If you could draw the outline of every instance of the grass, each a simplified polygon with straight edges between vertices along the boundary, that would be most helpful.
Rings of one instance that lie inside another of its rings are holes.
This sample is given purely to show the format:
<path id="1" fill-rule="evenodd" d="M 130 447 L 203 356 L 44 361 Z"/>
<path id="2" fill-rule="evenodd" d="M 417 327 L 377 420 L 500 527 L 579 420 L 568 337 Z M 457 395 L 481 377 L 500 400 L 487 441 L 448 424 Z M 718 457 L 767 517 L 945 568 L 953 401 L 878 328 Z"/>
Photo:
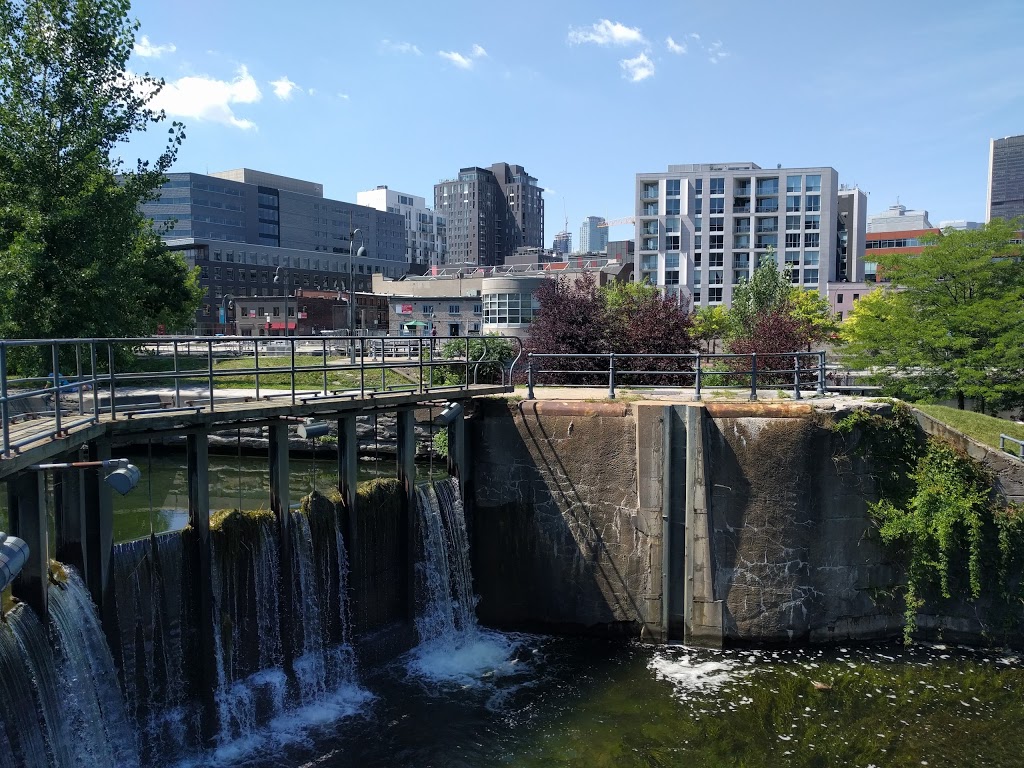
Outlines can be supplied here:
<path id="1" fill-rule="evenodd" d="M 994 448 L 999 448 L 999 435 L 1002 433 L 1024 441 L 1024 426 L 1011 421 L 973 412 L 940 405 L 916 404 L 913 406 L 931 417 L 977 440 Z"/>
<path id="2" fill-rule="evenodd" d="M 358 389 L 360 384 L 359 370 L 328 369 L 328 388 L 333 389 Z M 255 375 L 236 374 L 215 376 L 214 385 L 216 389 L 255 389 Z M 193 378 L 182 379 L 182 384 L 205 384 L 207 380 L 205 373 L 208 364 L 206 359 L 201 357 L 180 357 L 178 370 L 193 370 L 201 374 Z M 318 390 L 323 388 L 323 370 L 297 372 L 295 376 L 296 388 Z M 153 372 L 173 370 L 173 361 L 165 357 L 139 357 L 137 371 Z M 214 360 L 214 372 L 250 369 L 255 363 L 249 356 Z M 285 372 L 278 374 L 260 374 L 260 387 L 271 389 L 291 389 L 291 375 Z M 292 362 L 290 356 L 260 357 L 260 369 L 288 368 Z M 411 384 L 412 380 L 391 367 L 385 370 L 386 386 L 401 386 Z M 380 387 L 382 368 L 366 366 L 365 371 L 365 383 L 368 388 Z M 322 357 L 302 355 L 295 358 L 296 366 L 323 366 Z M 173 386 L 173 379 L 150 379 L 145 383 L 156 386 Z M 328 365 L 347 364 L 348 358 L 329 358 Z M 128 381 L 124 383 L 129 386 L 143 384 L 142 380 L 136 382 Z"/>

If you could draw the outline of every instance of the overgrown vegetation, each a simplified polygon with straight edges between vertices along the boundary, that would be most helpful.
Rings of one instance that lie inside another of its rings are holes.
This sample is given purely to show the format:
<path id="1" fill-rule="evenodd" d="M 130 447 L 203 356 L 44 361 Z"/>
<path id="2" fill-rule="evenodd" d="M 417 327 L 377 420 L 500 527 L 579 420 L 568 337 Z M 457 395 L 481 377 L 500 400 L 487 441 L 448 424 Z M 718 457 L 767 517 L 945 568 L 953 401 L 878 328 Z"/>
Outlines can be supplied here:
<path id="1" fill-rule="evenodd" d="M 1011 421 L 975 412 L 944 406 L 917 403 L 914 407 L 941 422 L 993 448 L 999 448 L 999 434 L 1005 434 L 1024 441 L 1024 426 Z"/>
<path id="2" fill-rule="evenodd" d="M 913 415 L 907 405 L 896 402 L 891 417 L 859 409 L 834 425 L 835 432 L 857 437 L 852 450 L 875 465 L 878 499 L 869 508 L 883 543 L 893 548 L 904 564 L 906 579 L 904 590 L 904 641 L 909 643 L 917 626 L 916 617 L 928 598 L 962 598 L 976 601 L 980 598 L 1008 601 L 1019 587 L 1015 575 L 1024 543 L 1024 516 L 1019 508 L 1001 503 L 993 490 L 994 476 L 985 466 L 942 439 L 931 437 L 922 444 L 917 437 Z"/>

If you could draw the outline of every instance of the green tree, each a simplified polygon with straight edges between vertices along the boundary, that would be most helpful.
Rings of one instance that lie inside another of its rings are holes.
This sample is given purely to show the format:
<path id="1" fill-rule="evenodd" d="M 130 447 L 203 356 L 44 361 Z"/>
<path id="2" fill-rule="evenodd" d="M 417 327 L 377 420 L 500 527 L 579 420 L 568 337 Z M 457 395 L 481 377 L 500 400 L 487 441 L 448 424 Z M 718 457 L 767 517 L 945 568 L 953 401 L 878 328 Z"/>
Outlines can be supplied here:
<path id="1" fill-rule="evenodd" d="M 892 392 L 909 398 L 956 399 L 962 409 L 966 398 L 976 398 L 981 410 L 1015 407 L 1024 403 L 1024 265 L 1020 257 L 1020 246 L 1013 243 L 1019 224 L 995 220 L 979 229 L 963 231 L 948 230 L 941 236 L 928 237 L 923 252 L 917 255 L 891 254 L 878 257 L 879 271 L 891 282 L 892 289 L 873 293 L 858 300 L 842 329 L 843 357 L 848 366 L 873 371 L 873 379 Z"/>
<path id="2" fill-rule="evenodd" d="M 729 312 L 727 308 L 721 305 L 702 306 L 693 314 L 693 338 L 700 343 L 703 352 L 710 353 L 715 351 L 716 342 L 724 338 L 729 328 Z"/>
<path id="3" fill-rule="evenodd" d="M 791 285 L 789 271 L 780 271 L 777 267 L 774 250 L 770 248 L 762 263 L 757 267 L 751 280 L 742 282 L 733 289 L 732 305 L 729 311 L 729 322 L 728 335 L 730 339 L 750 337 L 761 316 L 773 312 L 786 304 L 793 289 Z"/>
<path id="4" fill-rule="evenodd" d="M 502 337 L 497 333 L 490 333 L 483 336 L 468 336 L 461 339 L 446 340 L 440 348 L 438 357 L 444 359 L 461 361 L 456 364 L 436 367 L 434 373 L 434 382 L 453 385 L 465 383 L 466 366 L 464 362 L 467 358 L 467 344 L 471 380 L 475 374 L 477 383 L 500 382 L 502 378 L 502 369 L 510 364 L 520 352 L 521 346 L 511 339 Z"/>
<path id="5" fill-rule="evenodd" d="M 196 271 L 190 271 L 181 257 L 167 250 L 137 206 L 155 194 L 184 137 L 183 126 L 172 123 L 165 148 L 155 161 L 140 160 L 130 169 L 118 155 L 132 135 L 162 122 L 166 115 L 147 106 L 163 85 L 163 80 L 128 72 L 127 65 L 139 24 L 128 19 L 130 0 L 8 0 L 0 5 L 0 337 L 136 336 L 152 333 L 160 322 L 173 329 L 188 328 L 201 298 Z"/>
<path id="6" fill-rule="evenodd" d="M 817 290 L 793 289 L 790 293 L 788 300 L 788 313 L 799 322 L 806 335 L 807 350 L 811 350 L 812 345 L 828 342 L 834 339 L 839 330 L 840 325 L 827 300 Z"/>

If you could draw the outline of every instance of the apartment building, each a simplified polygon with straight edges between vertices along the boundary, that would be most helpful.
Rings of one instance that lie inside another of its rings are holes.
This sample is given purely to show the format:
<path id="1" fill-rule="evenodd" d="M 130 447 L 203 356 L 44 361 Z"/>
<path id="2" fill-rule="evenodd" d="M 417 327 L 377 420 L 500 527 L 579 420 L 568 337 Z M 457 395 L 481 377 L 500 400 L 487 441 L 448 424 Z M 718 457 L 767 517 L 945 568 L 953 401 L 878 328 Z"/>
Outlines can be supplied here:
<path id="1" fill-rule="evenodd" d="M 521 247 L 544 248 L 544 209 L 543 190 L 522 166 L 497 162 L 489 168 L 475 167 L 462 168 L 456 178 L 440 182 L 434 186 L 434 210 L 445 219 L 447 231 L 448 263 L 500 266 Z"/>
<path id="2" fill-rule="evenodd" d="M 578 249 L 579 253 L 603 253 L 608 245 L 608 232 L 607 221 L 604 217 L 594 216 L 589 216 L 581 223 Z"/>
<path id="3" fill-rule="evenodd" d="M 646 280 L 695 307 L 713 305 L 730 305 L 734 286 L 750 278 L 759 264 L 773 252 L 780 268 L 788 269 L 794 284 L 826 294 L 827 283 L 838 275 L 838 173 L 831 167 L 813 167 L 764 169 L 751 162 L 669 165 L 666 171 L 636 174 L 636 236 L 635 279 Z"/>
<path id="4" fill-rule="evenodd" d="M 383 185 L 370 190 L 357 193 L 357 203 L 377 210 L 398 214 L 405 220 L 406 242 L 406 262 L 411 265 L 436 266 L 446 263 L 447 239 L 444 217 L 427 207 L 424 197 L 403 193 Z"/>
<path id="5" fill-rule="evenodd" d="M 1024 135 L 1019 135 L 990 140 L 988 189 L 987 202 L 987 222 L 996 217 L 1008 220 L 1024 216 Z"/>

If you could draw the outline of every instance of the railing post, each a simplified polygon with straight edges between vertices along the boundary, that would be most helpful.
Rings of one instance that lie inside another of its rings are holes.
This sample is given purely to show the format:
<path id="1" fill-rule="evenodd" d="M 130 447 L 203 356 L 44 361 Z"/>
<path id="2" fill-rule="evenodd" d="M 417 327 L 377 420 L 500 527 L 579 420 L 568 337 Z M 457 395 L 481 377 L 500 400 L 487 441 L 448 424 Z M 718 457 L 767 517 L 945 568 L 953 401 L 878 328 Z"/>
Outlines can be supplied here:
<path id="1" fill-rule="evenodd" d="M 207 342 L 208 364 L 208 379 L 209 401 L 210 412 L 215 411 L 214 400 L 214 368 L 212 348 L 212 339 Z"/>
<path id="2" fill-rule="evenodd" d="M 694 400 L 699 402 L 702 398 L 701 393 L 701 378 L 702 374 L 701 365 L 701 355 L 698 351 L 696 354 L 696 368 L 694 384 L 695 393 L 694 394 Z"/>
<path id="3" fill-rule="evenodd" d="M 255 381 L 255 397 L 258 402 L 260 398 L 260 381 L 259 358 L 259 337 L 253 336 L 254 359 Z"/>
<path id="4" fill-rule="evenodd" d="M 615 362 L 615 355 L 614 352 L 609 353 L 609 399 L 615 399 L 615 375 L 616 371 Z"/>
<path id="5" fill-rule="evenodd" d="M 172 344 L 172 348 L 174 379 L 174 387 L 175 391 L 174 400 L 174 404 L 176 408 L 181 408 L 179 366 L 178 341 L 174 340 Z"/>
<path id="6" fill-rule="evenodd" d="M 296 404 L 295 364 L 295 341 L 293 337 L 289 338 L 290 348 L 290 372 L 291 398 L 292 406 Z M 286 314 L 285 321 L 285 332 L 287 336 L 288 319 Z"/>
<path id="7" fill-rule="evenodd" d="M 817 388 L 817 395 L 824 395 L 826 391 L 826 368 L 825 351 L 818 351 L 819 361 L 819 366 Z"/>
<path id="8" fill-rule="evenodd" d="M 328 378 L 327 355 L 327 345 L 326 338 L 323 338 L 322 343 L 323 382 L 323 394 L 325 398 L 328 394 Z M 383 361 L 383 351 L 382 353 L 382 363 Z"/>
<path id="9" fill-rule="evenodd" d="M 800 357 L 797 353 L 794 357 L 794 399 L 798 400 L 801 399 L 800 380 Z"/>
<path id="10" fill-rule="evenodd" d="M 423 346 L 421 336 L 417 340 L 417 354 L 419 374 L 419 391 L 421 394 L 425 392 L 424 375 Z M 411 341 L 410 343 L 410 350 L 411 348 Z"/>
<path id="11" fill-rule="evenodd" d="M 107 342 L 108 358 L 108 364 L 109 390 L 111 421 L 116 420 L 116 411 L 115 392 L 116 388 L 114 362 L 113 343 Z"/>
<path id="12" fill-rule="evenodd" d="M 751 388 L 750 401 L 757 401 L 757 360 L 756 353 L 751 353 Z"/>
<path id="13" fill-rule="evenodd" d="M 55 424 L 56 435 L 60 436 L 62 431 L 61 416 L 61 406 L 62 392 L 60 388 L 59 355 L 59 345 L 55 342 L 50 345 L 51 349 L 52 377 L 53 381 Z"/>
<path id="14" fill-rule="evenodd" d="M 90 361 L 92 377 L 93 411 L 93 419 L 99 421 L 99 380 L 97 368 L 97 364 L 96 341 L 90 341 Z"/>
<path id="15" fill-rule="evenodd" d="M 8 455 L 10 451 L 10 420 L 9 405 L 7 399 L 7 378 L 6 345 L 0 340 L 0 423 L 2 423 L 2 452 L 0 455 Z"/>
<path id="16" fill-rule="evenodd" d="M 75 345 L 76 373 L 77 390 L 79 405 L 79 415 L 84 415 L 84 401 L 82 375 L 81 346 L 76 341 Z"/>
<path id="17" fill-rule="evenodd" d="M 533 371 L 533 353 L 528 353 L 527 358 L 527 400 L 534 400 L 535 398 L 534 392 Z"/>

